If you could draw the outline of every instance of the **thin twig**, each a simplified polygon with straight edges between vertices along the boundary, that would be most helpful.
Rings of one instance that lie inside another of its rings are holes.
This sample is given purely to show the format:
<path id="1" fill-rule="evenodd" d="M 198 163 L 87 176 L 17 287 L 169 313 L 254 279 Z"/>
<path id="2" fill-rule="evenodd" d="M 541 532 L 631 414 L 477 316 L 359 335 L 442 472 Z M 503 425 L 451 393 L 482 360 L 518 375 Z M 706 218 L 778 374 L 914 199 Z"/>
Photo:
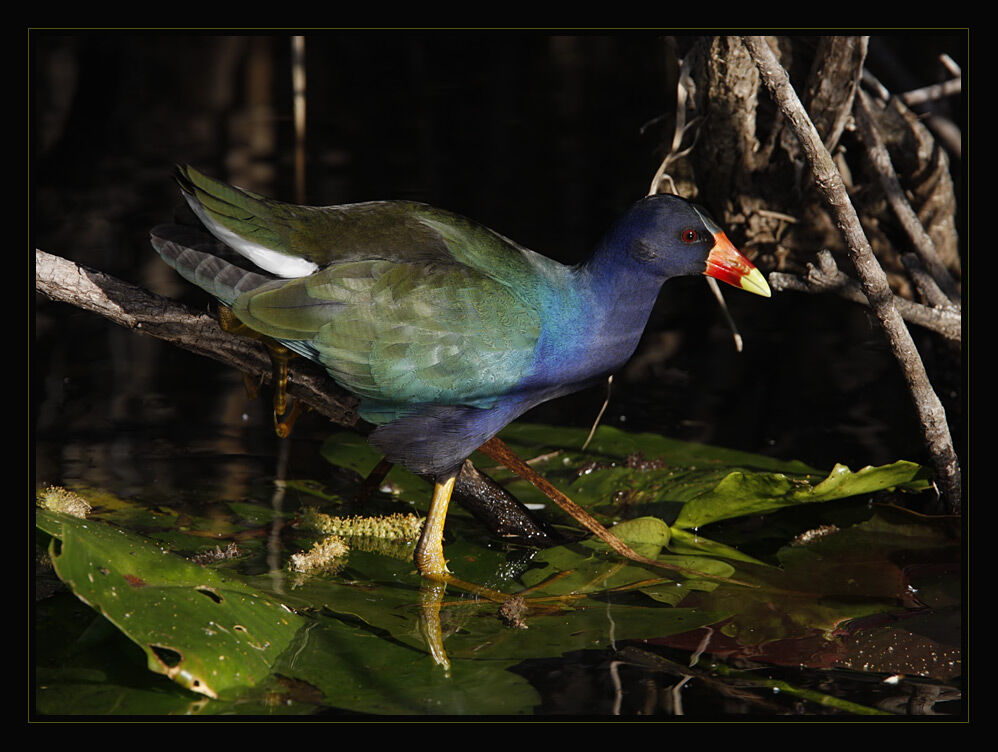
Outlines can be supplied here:
<path id="1" fill-rule="evenodd" d="M 672 140 L 669 150 L 664 157 L 651 182 L 648 195 L 653 195 L 659 193 L 662 182 L 668 182 L 674 194 L 676 191 L 674 182 L 668 171 L 672 164 L 691 152 L 696 143 L 699 130 L 700 118 L 694 118 L 686 123 L 687 104 L 693 84 L 689 69 L 690 65 L 688 59 L 682 59 L 680 66 L 676 94 L 676 114 Z M 682 144 L 686 134 L 689 130 L 693 130 L 693 139 L 689 146 L 683 149 Z"/>
<path id="2" fill-rule="evenodd" d="M 949 153 L 953 155 L 958 159 L 962 157 L 962 135 L 959 128 L 949 119 L 931 111 L 927 115 L 923 115 L 923 122 L 933 133 Z M 871 73 L 865 68 L 862 74 L 862 81 L 873 93 L 876 99 L 881 102 L 886 102 L 891 99 L 891 92 Z M 924 107 L 933 108 L 934 101 L 928 100 L 920 104 Z M 954 75 L 960 76 L 958 68 Z"/>
<path id="3" fill-rule="evenodd" d="M 962 87 L 962 78 L 957 77 L 944 82 L 923 87 L 903 93 L 900 98 L 906 105 L 911 106 L 933 101 L 944 98 L 948 96 L 961 93 Z"/>
<path id="4" fill-rule="evenodd" d="M 763 36 L 745 36 L 743 40 L 751 55 L 769 92 L 798 138 L 812 171 L 815 185 L 829 207 L 856 269 L 865 297 L 884 331 L 892 351 L 901 367 L 919 415 L 928 451 L 935 470 L 941 494 L 953 512 L 959 510 L 962 504 L 961 473 L 943 406 L 931 385 L 916 347 L 896 306 L 886 275 L 877 261 L 831 155 L 827 151 L 790 83 L 788 75 Z"/>
<path id="5" fill-rule="evenodd" d="M 956 77 L 960 77 L 962 74 L 961 67 L 948 54 L 942 53 L 939 57 L 940 61 L 950 74 Z"/>
<path id="6" fill-rule="evenodd" d="M 710 289 L 718 303 L 721 309 L 723 315 L 731 331 L 735 347 L 736 352 L 742 352 L 743 348 L 743 339 L 731 314 L 727 306 L 720 286 L 714 278 L 708 277 L 706 280 Z"/>
<path id="7" fill-rule="evenodd" d="M 612 390 L 613 375 L 612 374 L 607 378 L 606 387 L 606 395 L 601 407 L 592 425 L 588 435 L 581 447 L 583 451 L 587 448 L 595 433 L 609 404 Z"/>

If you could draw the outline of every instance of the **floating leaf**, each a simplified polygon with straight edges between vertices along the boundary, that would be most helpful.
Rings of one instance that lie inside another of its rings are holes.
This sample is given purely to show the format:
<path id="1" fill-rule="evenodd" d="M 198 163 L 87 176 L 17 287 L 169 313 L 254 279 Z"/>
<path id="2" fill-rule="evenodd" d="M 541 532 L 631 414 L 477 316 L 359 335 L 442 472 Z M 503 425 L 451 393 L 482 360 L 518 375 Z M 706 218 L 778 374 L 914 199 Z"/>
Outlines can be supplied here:
<path id="1" fill-rule="evenodd" d="M 141 537 L 99 521 L 78 519 L 37 509 L 37 525 L 58 540 L 50 553 L 56 573 L 82 600 L 98 610 L 144 650 L 150 670 L 167 675 L 182 686 L 210 697 L 219 697 L 253 685 L 270 674 L 272 665 L 305 621 L 278 601 L 264 596 L 240 583 L 171 553 Z"/>
<path id="2" fill-rule="evenodd" d="M 654 434 L 630 434 L 611 427 L 600 427 L 585 454 L 577 449 L 586 438 L 583 430 L 520 424 L 513 424 L 502 433 L 503 438 L 526 457 L 547 457 L 534 467 L 584 507 L 607 516 L 653 514 L 671 522 L 674 528 L 693 529 L 721 520 L 776 511 L 786 507 L 845 498 L 892 488 L 919 491 L 928 487 L 929 471 L 913 462 L 901 461 L 880 467 L 867 467 L 855 472 L 838 464 L 827 474 L 798 461 L 786 461 L 760 455 L 674 440 Z M 536 500 L 538 495 L 518 480 L 509 485 L 522 500 Z"/>
<path id="3" fill-rule="evenodd" d="M 855 472 L 838 463 L 825 478 L 814 484 L 813 477 L 803 477 L 782 473 L 750 473 L 738 470 L 730 472 L 714 488 L 687 502 L 674 523 L 678 527 L 695 528 L 717 521 L 750 514 L 759 514 L 808 503 L 823 502 L 871 493 L 897 487 L 913 490 L 922 490 L 928 487 L 928 476 L 924 468 L 912 462 L 901 461 L 878 467 L 869 466 Z"/>
<path id="4" fill-rule="evenodd" d="M 354 486 L 326 490 L 309 481 L 289 481 L 281 508 L 249 497 L 185 506 L 182 513 L 108 497 L 86 522 L 39 510 L 37 525 L 54 537 L 51 554 L 58 576 L 141 649 L 150 668 L 217 699 L 191 705 L 184 713 L 307 712 L 312 708 L 391 714 L 519 714 L 533 712 L 540 697 L 519 671 L 525 660 L 557 658 L 573 651 L 610 649 L 627 639 L 700 641 L 710 632 L 744 650 L 835 629 L 858 616 L 897 613 L 904 580 L 884 557 L 862 560 L 881 545 L 931 549 L 939 543 L 919 526 L 879 525 L 874 520 L 854 532 L 867 542 L 837 551 L 836 535 L 802 548 L 782 549 L 776 568 L 670 522 L 700 505 L 717 519 L 749 512 L 758 499 L 732 501 L 729 494 L 774 483 L 766 503 L 781 507 L 794 492 L 805 494 L 796 504 L 897 484 L 910 487 L 919 483 L 916 466 L 825 474 L 795 463 L 606 429 L 599 431 L 589 453 L 571 448 L 584 434 L 526 425 L 506 438 L 543 473 L 590 509 L 622 539 L 645 556 L 683 568 L 759 584 L 758 589 L 719 584 L 707 577 L 672 577 L 669 572 L 622 559 L 596 539 L 536 551 L 497 544 L 460 508 L 448 518 L 445 552 L 456 578 L 516 597 L 516 610 L 508 613 L 474 589 L 448 586 L 439 603 L 438 624 L 450 671 L 436 665 L 424 635 L 423 582 L 415 572 L 410 553 L 353 545 L 339 572 L 296 576 L 285 568 L 288 554 L 309 548 L 317 538 L 302 527 L 291 528 L 282 509 L 295 516 L 328 495 L 327 511 L 349 515 Z M 65 673 L 46 666 L 46 708 L 58 707 L 71 696 L 88 697 L 78 712 L 120 699 L 122 709 L 140 707 L 139 696 L 112 680 L 102 695 L 100 680 L 87 663 Z M 396 467 L 388 478 L 393 494 L 374 494 L 363 513 L 408 513 L 426 503 L 430 491 L 424 480 Z M 346 445 L 333 438 L 323 448 L 327 456 L 364 475 L 380 457 L 354 436 Z M 163 549 L 166 540 L 172 550 L 196 551 L 236 541 L 241 555 L 203 568 Z M 527 501 L 542 500 L 536 490 L 478 457 L 476 461 Z M 279 529 L 286 549 L 264 547 Z M 123 526 L 144 531 L 150 538 L 120 530 Z"/>
<path id="5" fill-rule="evenodd" d="M 633 547 L 640 546 L 654 546 L 660 549 L 668 546 L 671 538 L 671 532 L 669 526 L 661 520 L 655 517 L 642 517 L 637 519 L 627 520 L 615 526 L 613 530 L 614 534 L 623 541 Z"/>

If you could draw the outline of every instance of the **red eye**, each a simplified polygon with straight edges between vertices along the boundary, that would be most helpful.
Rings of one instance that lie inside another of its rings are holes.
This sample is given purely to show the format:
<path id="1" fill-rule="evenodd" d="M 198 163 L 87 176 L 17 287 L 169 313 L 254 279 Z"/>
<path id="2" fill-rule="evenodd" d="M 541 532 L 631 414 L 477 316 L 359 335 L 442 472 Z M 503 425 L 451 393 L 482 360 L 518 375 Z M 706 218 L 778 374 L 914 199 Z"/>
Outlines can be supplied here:
<path id="1" fill-rule="evenodd" d="M 690 228 L 682 231 L 681 236 L 683 242 L 688 243 L 692 243 L 696 242 L 700 239 L 700 235 L 698 231 L 694 229 Z"/>

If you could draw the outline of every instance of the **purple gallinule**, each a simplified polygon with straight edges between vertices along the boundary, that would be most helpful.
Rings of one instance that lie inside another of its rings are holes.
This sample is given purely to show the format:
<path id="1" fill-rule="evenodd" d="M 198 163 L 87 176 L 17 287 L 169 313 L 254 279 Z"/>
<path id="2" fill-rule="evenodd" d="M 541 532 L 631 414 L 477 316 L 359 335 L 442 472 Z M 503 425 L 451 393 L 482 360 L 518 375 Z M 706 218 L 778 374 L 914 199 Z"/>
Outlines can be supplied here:
<path id="1" fill-rule="evenodd" d="M 561 265 L 461 216 L 418 203 L 394 201 L 310 208 L 277 202 L 212 179 L 189 167 L 180 167 L 177 178 L 188 204 L 215 237 L 269 274 L 247 271 L 196 247 L 185 227 L 161 226 L 152 230 L 152 244 L 169 266 L 222 301 L 245 326 L 322 365 L 339 385 L 360 398 L 359 415 L 376 426 L 368 440 L 391 461 L 435 479 L 435 489 L 415 560 L 421 575 L 441 579 L 447 572 L 442 546 L 444 522 L 457 471 L 468 456 L 521 414 L 540 403 L 594 385 L 623 365 L 634 352 L 663 283 L 671 277 L 705 274 L 759 295 L 771 295 L 763 275 L 736 249 L 706 212 L 682 198 L 662 193 L 636 202 L 604 237 L 588 260 L 576 266 Z"/>

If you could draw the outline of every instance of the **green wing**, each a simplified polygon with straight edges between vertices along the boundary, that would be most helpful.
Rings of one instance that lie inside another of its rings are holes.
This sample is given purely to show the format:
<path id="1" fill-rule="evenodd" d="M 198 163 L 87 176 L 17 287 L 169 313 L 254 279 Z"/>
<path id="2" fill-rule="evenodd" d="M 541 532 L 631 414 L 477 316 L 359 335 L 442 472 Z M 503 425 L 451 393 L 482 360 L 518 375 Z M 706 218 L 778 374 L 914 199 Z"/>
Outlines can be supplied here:
<path id="1" fill-rule="evenodd" d="M 361 413 L 370 422 L 383 423 L 405 414 L 421 403 L 456 404 L 486 408 L 521 383 L 528 374 L 541 329 L 540 314 L 535 307 L 514 295 L 508 286 L 470 268 L 453 264 L 436 266 L 370 259 L 331 266 L 306 278 L 269 283 L 237 298 L 233 310 L 251 328 L 280 340 L 320 362 L 341 385 L 363 398 Z"/>
<path id="2" fill-rule="evenodd" d="M 541 312 L 550 282 L 564 274 L 564 268 L 461 216 L 414 202 L 374 202 L 327 207 L 305 207 L 274 201 L 212 179 L 188 167 L 180 167 L 177 178 L 192 208 L 218 238 L 267 270 L 291 279 L 271 281 L 236 298 L 233 312 L 250 327 L 321 363 L 340 384 L 363 398 L 361 413 L 374 423 L 388 422 L 426 403 L 491 407 L 499 397 L 516 388 L 529 373 L 541 331 Z"/>
<path id="3" fill-rule="evenodd" d="M 535 255 L 489 229 L 464 217 L 417 202 L 395 201 L 378 201 L 323 207 L 300 206 L 269 199 L 214 179 L 186 166 L 178 166 L 177 179 L 183 193 L 194 211 L 214 234 L 237 251 L 259 263 L 261 257 L 272 256 L 278 266 L 286 259 L 306 261 L 318 268 L 331 264 L 355 260 L 378 258 L 404 262 L 461 263 L 488 273 L 495 268 L 529 274 L 531 266 L 526 257 Z M 285 274 L 268 268 L 284 277 L 305 276 L 297 274 Z"/>

